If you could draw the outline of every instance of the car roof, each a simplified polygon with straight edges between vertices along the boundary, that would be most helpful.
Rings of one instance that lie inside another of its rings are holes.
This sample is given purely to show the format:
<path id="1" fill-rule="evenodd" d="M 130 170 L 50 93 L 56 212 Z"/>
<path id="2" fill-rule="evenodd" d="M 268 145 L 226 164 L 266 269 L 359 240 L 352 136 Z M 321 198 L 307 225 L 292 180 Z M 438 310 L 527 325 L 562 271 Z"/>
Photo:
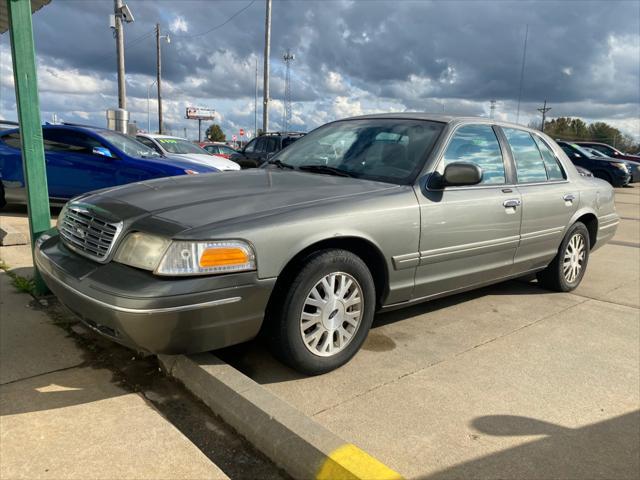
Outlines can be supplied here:
<path id="1" fill-rule="evenodd" d="M 150 138 L 158 138 L 177 139 L 184 140 L 188 141 L 188 140 L 181 137 L 176 136 L 159 134 L 145 133 L 139 133 L 135 135 Z"/>
<path id="2" fill-rule="evenodd" d="M 500 126 L 525 130 L 540 133 L 538 130 L 530 128 L 526 126 L 514 123 L 492 119 L 487 117 L 444 114 L 437 114 L 425 112 L 393 112 L 389 113 L 372 114 L 350 117 L 335 121 L 366 119 L 396 119 L 419 120 L 425 120 L 449 124 L 456 123 L 464 123 L 475 122 L 488 123 Z"/>

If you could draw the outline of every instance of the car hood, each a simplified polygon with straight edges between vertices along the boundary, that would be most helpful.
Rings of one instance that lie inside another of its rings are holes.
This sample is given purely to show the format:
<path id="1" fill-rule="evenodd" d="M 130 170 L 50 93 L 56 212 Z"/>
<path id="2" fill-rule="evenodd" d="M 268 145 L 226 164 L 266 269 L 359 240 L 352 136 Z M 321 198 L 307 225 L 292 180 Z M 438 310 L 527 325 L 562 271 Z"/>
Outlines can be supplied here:
<path id="1" fill-rule="evenodd" d="M 216 155 L 204 154 L 179 154 L 179 156 L 194 162 L 206 165 L 217 169 L 222 171 L 233 170 L 238 170 L 241 168 L 237 163 Z"/>
<path id="2" fill-rule="evenodd" d="M 326 202 L 366 195 L 378 195 L 382 190 L 399 189 L 397 185 L 352 178 L 270 169 L 254 169 L 237 172 L 229 172 L 204 175 L 180 176 L 140 182 L 104 190 L 82 197 L 79 200 L 128 223 L 142 221 L 145 230 L 154 231 L 156 227 L 164 229 L 173 224 L 166 233 L 173 234 L 186 230 L 206 226 L 249 221 L 265 216 Z"/>

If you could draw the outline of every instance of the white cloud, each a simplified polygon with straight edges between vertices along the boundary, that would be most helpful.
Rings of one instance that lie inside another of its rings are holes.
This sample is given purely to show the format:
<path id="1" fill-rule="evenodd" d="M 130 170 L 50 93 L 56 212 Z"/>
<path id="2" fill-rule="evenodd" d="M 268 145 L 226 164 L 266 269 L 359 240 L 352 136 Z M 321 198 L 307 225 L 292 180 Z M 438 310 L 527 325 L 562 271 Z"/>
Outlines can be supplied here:
<path id="1" fill-rule="evenodd" d="M 188 23 L 185 19 L 185 18 L 181 16 L 176 16 L 173 20 L 170 25 L 170 30 L 174 33 L 183 32 L 187 32 L 188 30 Z"/>

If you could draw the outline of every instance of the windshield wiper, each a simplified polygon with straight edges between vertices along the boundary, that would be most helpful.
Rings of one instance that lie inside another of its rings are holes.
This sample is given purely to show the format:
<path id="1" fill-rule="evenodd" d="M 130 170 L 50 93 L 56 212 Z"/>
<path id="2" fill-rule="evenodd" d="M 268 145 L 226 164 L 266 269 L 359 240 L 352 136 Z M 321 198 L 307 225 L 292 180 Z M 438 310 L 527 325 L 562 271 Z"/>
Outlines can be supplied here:
<path id="1" fill-rule="evenodd" d="M 286 163 L 285 163 L 280 160 L 276 159 L 272 159 L 267 161 L 268 164 L 275 165 L 279 168 L 282 169 L 295 169 L 295 167 Z"/>
<path id="2" fill-rule="evenodd" d="M 342 169 L 325 165 L 304 165 L 299 167 L 299 170 L 303 171 L 307 171 L 313 173 L 324 173 L 332 175 L 340 176 L 345 177 L 355 177 L 352 173 Z"/>

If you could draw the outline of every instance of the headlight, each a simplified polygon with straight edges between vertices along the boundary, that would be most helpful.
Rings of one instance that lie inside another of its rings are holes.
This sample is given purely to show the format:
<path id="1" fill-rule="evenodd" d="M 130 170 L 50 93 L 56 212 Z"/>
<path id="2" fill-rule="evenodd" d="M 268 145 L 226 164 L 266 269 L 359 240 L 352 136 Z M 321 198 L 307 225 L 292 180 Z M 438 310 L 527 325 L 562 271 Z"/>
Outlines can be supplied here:
<path id="1" fill-rule="evenodd" d="M 256 266 L 255 254 L 250 245 L 245 242 L 237 240 L 227 241 L 204 241 L 200 242 L 180 241 L 172 242 L 154 273 L 160 275 L 173 276 L 196 275 L 237 272 L 255 270 Z"/>
<path id="2" fill-rule="evenodd" d="M 614 167 L 615 167 L 626 172 L 628 172 L 627 166 L 626 165 L 622 163 L 618 163 L 610 162 L 609 164 Z"/>
<path id="3" fill-rule="evenodd" d="M 114 258 L 116 262 L 122 263 L 130 266 L 147 270 L 155 270 L 171 242 L 171 240 L 165 238 L 138 232 L 128 234 L 118 249 Z"/>

